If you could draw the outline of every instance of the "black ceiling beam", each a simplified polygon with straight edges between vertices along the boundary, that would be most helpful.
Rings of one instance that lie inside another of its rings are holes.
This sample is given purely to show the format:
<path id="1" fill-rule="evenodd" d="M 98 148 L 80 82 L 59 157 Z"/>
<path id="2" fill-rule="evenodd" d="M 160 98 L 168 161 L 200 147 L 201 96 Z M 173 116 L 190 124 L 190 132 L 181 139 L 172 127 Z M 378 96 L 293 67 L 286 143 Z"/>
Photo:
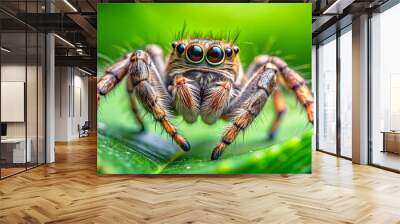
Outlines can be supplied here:
<path id="1" fill-rule="evenodd" d="M 22 23 L 18 22 L 13 19 L 9 18 L 2 18 L 4 19 L 0 19 L 0 21 L 2 32 L 13 31 L 18 31 L 25 30 L 26 28 L 26 26 Z"/>
<path id="2" fill-rule="evenodd" d="M 86 2 L 93 10 L 94 11 L 96 12 L 96 5 L 93 5 L 91 1 L 87 0 L 86 1 Z"/>
<path id="3" fill-rule="evenodd" d="M 96 70 L 92 70 L 94 69 L 87 67 L 82 67 L 84 66 L 78 68 L 80 68 L 81 69 L 87 72 L 88 72 L 93 75 L 96 76 L 96 72 L 97 74 Z"/>
<path id="4" fill-rule="evenodd" d="M 324 18 L 320 18 L 313 23 L 313 31 L 312 36 L 313 38 L 317 37 L 320 33 L 327 29 L 337 22 L 339 19 L 339 17 L 335 16 L 331 16 Z M 321 21 L 321 24 L 317 24 L 320 23 Z"/>
<path id="5" fill-rule="evenodd" d="M 96 58 L 95 58 L 91 56 L 55 56 L 55 65 L 58 66 L 71 66 L 82 67 L 86 67 L 93 71 L 96 71 L 96 67 L 97 63 L 96 62 Z"/>
<path id="6" fill-rule="evenodd" d="M 317 21 L 313 22 L 313 44 L 317 44 L 320 43 L 336 33 L 337 31 L 342 29 L 348 26 L 352 23 L 353 18 L 355 18 L 364 13 L 373 12 L 386 4 L 394 2 L 400 2 L 400 0 L 356 0 L 350 5 L 343 9 L 343 13 L 333 16 L 329 20 L 325 21 L 322 25 L 317 24 L 318 20 L 319 20 L 324 17 L 319 17 Z"/>
<path id="7" fill-rule="evenodd" d="M 339 20 L 336 21 L 328 27 L 324 29 L 324 30 L 313 37 L 313 44 L 318 44 L 322 42 L 332 36 L 336 34 L 338 30 L 341 30 L 348 26 L 352 24 L 352 21 L 353 15 L 349 14 Z"/>
<path id="8" fill-rule="evenodd" d="M 40 31 L 45 32 L 52 32 L 75 31 L 80 31 L 83 29 L 79 25 L 75 23 L 72 19 L 67 16 L 69 14 L 55 13 L 19 13 L 15 16 L 21 20 Z"/>
<path id="9" fill-rule="evenodd" d="M 56 47 L 55 49 L 56 53 L 56 56 L 68 56 L 66 55 L 72 56 L 68 54 L 70 53 L 73 52 L 76 54 L 76 48 L 57 47 Z M 83 53 L 86 55 L 78 55 L 81 56 L 89 56 L 96 57 L 97 53 L 97 48 L 93 48 L 89 47 L 85 46 L 87 47 L 78 47 L 78 48 L 83 50 Z"/>

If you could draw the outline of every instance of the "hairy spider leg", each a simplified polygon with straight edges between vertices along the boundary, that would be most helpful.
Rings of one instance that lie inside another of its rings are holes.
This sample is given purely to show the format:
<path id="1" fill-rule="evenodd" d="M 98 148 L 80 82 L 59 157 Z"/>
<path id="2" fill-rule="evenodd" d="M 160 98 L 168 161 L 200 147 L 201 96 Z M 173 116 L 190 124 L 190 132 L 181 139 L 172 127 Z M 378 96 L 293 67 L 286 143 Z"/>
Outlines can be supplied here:
<path id="1" fill-rule="evenodd" d="M 179 134 L 177 130 L 168 118 L 168 107 L 171 103 L 171 99 L 164 85 L 163 84 L 159 74 L 150 56 L 144 51 L 139 50 L 132 54 L 130 59 L 131 63 L 128 71 L 135 94 L 146 110 L 152 114 L 155 120 L 161 124 L 164 129 L 184 151 L 188 151 L 190 148 L 190 144 L 184 137 Z"/>
<path id="2" fill-rule="evenodd" d="M 277 70 L 276 66 L 271 63 L 268 63 L 257 70 L 237 97 L 229 107 L 226 116 L 231 117 L 231 124 L 229 124 L 226 130 L 223 134 L 219 144 L 214 149 L 211 156 L 211 160 L 217 160 L 228 146 L 235 140 L 238 134 L 249 126 L 259 114 L 267 101 L 268 98 L 273 92 L 276 87 L 276 78 Z"/>
<path id="3" fill-rule="evenodd" d="M 283 117 L 287 110 L 287 108 L 283 94 L 280 89 L 279 86 L 274 92 L 272 95 L 272 99 L 274 106 L 275 113 L 275 117 L 272 123 L 269 133 L 268 139 L 270 140 L 274 140 L 276 136 Z"/>

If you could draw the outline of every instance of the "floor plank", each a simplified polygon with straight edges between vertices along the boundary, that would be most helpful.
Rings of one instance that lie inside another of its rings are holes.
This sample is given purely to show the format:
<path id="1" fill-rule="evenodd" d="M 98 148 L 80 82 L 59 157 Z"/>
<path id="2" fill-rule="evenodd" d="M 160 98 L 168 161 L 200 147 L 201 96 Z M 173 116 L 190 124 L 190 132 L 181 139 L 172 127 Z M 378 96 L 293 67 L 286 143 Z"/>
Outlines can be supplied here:
<path id="1" fill-rule="evenodd" d="M 400 223 L 400 175 L 369 166 L 352 165 L 351 162 L 318 152 L 313 153 L 313 175 L 239 175 L 221 176 L 203 175 L 199 176 L 191 175 L 182 176 L 176 175 L 161 176 L 131 175 L 96 175 L 96 140 L 94 136 L 66 144 L 56 144 L 56 163 L 40 167 L 0 181 L 0 223 L 212 223 Z"/>

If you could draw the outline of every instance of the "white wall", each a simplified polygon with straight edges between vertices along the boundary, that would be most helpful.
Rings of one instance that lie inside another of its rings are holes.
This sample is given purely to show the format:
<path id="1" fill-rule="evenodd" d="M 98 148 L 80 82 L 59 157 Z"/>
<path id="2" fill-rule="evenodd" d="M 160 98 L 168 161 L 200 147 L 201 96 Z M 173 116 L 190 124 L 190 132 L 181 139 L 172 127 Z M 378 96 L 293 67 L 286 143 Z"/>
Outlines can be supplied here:
<path id="1" fill-rule="evenodd" d="M 56 67 L 55 70 L 55 141 L 68 141 L 69 124 L 68 126 L 69 112 L 69 90 L 70 78 L 68 74 L 69 68 L 67 67 Z"/>
<path id="2" fill-rule="evenodd" d="M 74 82 L 73 84 L 75 88 L 73 93 L 74 103 L 72 125 L 72 133 L 71 131 L 72 136 L 78 137 L 78 130 L 77 128 L 78 124 L 83 125 L 85 121 L 88 121 L 88 78 L 80 75 L 83 73 L 79 73 L 79 75 L 74 74 Z"/>
<path id="3" fill-rule="evenodd" d="M 56 80 L 55 87 L 56 85 L 55 98 L 55 141 L 68 141 L 76 139 L 79 137 L 78 129 L 78 125 L 83 125 L 85 121 L 88 121 L 88 78 L 81 72 L 75 68 L 69 67 L 56 67 Z"/>

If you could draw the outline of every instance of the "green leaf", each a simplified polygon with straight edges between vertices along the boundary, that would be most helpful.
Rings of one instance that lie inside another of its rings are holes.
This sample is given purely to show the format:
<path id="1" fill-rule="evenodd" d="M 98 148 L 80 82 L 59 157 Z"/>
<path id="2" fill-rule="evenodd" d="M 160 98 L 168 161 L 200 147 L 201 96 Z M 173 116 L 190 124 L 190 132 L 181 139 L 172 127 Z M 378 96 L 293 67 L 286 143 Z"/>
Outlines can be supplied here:
<path id="1" fill-rule="evenodd" d="M 227 156 L 217 161 L 211 161 L 209 157 L 195 158 L 189 158 L 175 145 L 151 133 L 138 133 L 131 129 L 122 129 L 116 130 L 100 124 L 98 139 L 98 173 L 108 173 L 163 174 L 235 174 L 258 173 L 311 173 L 311 130 L 307 131 L 301 138 L 292 138 L 285 142 L 245 153 Z"/>

